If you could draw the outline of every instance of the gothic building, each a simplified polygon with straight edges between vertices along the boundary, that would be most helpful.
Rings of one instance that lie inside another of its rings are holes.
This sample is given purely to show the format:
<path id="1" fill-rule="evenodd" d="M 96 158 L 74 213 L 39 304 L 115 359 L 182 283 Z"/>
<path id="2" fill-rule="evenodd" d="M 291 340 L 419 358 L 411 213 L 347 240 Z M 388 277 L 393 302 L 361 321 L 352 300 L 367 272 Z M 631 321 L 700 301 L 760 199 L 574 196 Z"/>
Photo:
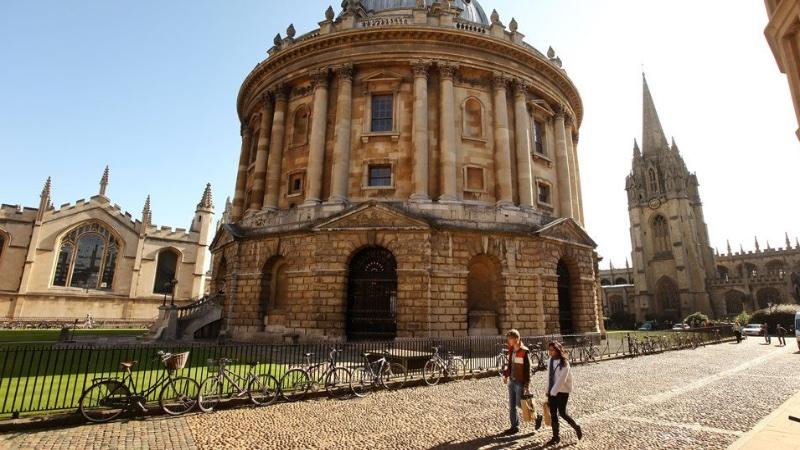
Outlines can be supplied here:
<path id="1" fill-rule="evenodd" d="M 796 295 L 798 276 L 792 272 L 800 273 L 800 248 L 792 248 L 788 238 L 784 248 L 762 250 L 756 240 L 756 251 L 734 253 L 728 244 L 727 253 L 720 254 L 711 248 L 696 174 L 689 172 L 674 140 L 669 145 L 660 122 L 646 78 L 643 82 L 643 126 L 642 147 L 634 143 L 632 170 L 626 181 L 632 250 L 632 267 L 627 262 L 624 269 L 609 268 L 600 272 L 604 308 L 607 316 L 622 311 L 632 314 L 640 321 L 652 319 L 677 322 L 694 312 L 702 312 L 712 317 L 731 317 L 745 310 L 750 311 L 775 304 L 800 302 L 800 295 Z"/>
<path id="2" fill-rule="evenodd" d="M 203 295 L 208 248 L 213 228 L 213 209 L 210 185 L 206 187 L 189 229 L 158 227 L 151 223 L 150 196 L 146 200 L 141 219 L 136 220 L 107 197 L 109 172 L 107 167 L 101 179 L 98 195 L 56 208 L 52 205 L 51 179 L 46 180 L 37 209 L 4 204 L 0 208 L 0 322 L 71 322 L 90 314 L 98 321 L 111 324 L 145 324 L 153 321 L 165 296 L 175 296 L 176 302 L 184 302 Z"/>
<path id="3" fill-rule="evenodd" d="M 578 154 L 578 131 L 584 114 L 581 98 L 552 48 L 545 54 L 526 44 L 514 18 L 505 25 L 495 10 L 488 16 L 477 0 L 347 0 L 339 14 L 329 7 L 318 29 L 299 36 L 291 25 L 244 81 L 237 102 L 242 139 L 231 221 L 220 229 L 212 245 L 214 290 L 225 290 L 223 332 L 237 340 L 303 339 L 344 340 L 494 335 L 514 326 L 526 334 L 600 331 L 595 245 L 584 230 Z"/>

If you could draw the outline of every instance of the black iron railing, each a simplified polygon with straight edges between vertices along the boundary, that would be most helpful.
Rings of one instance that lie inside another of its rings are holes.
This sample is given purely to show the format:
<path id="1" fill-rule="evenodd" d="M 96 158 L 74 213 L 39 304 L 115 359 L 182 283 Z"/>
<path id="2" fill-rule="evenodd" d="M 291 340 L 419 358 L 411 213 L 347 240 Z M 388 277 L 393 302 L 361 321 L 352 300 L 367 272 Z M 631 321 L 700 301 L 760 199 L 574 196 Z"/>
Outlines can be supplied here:
<path id="1" fill-rule="evenodd" d="M 268 373 L 278 378 L 290 368 L 307 365 L 306 353 L 312 353 L 311 364 L 326 362 L 331 348 L 336 347 L 343 351 L 338 357 L 338 364 L 351 368 L 362 367 L 364 353 L 379 353 L 389 350 L 390 358 L 405 363 L 412 378 L 420 378 L 424 363 L 430 358 L 434 345 L 443 356 L 448 352 L 463 357 L 470 375 L 497 370 L 499 356 L 502 352 L 504 339 L 498 337 L 444 338 L 413 339 L 378 342 L 294 344 L 208 344 L 170 345 L 146 344 L 127 346 L 47 345 L 0 347 L 0 416 L 16 416 L 20 414 L 76 409 L 82 392 L 96 379 L 122 377 L 119 362 L 125 360 L 140 361 L 133 371 L 135 381 L 141 390 L 157 380 L 161 366 L 154 358 L 158 350 L 175 353 L 190 351 L 189 361 L 179 374 L 191 377 L 201 382 L 209 375 L 208 360 L 224 357 L 237 361 L 228 368 L 243 376 L 250 368 L 247 362 L 258 361 L 259 365 L 254 369 L 260 373 Z M 645 336 L 666 335 L 669 343 L 686 342 L 685 337 L 694 336 L 699 343 L 719 342 L 731 337 L 729 329 L 723 328 L 718 331 L 712 329 L 694 330 L 685 332 L 611 333 L 603 340 L 600 335 L 524 337 L 524 341 L 533 349 L 555 339 L 563 341 L 569 350 L 581 354 L 579 346 L 585 346 L 590 339 L 598 350 L 599 360 L 631 355 L 631 337 L 643 340 Z M 658 351 L 679 349 L 676 344 Z M 575 358 L 572 363 L 579 364 L 585 362 L 582 358 Z"/>

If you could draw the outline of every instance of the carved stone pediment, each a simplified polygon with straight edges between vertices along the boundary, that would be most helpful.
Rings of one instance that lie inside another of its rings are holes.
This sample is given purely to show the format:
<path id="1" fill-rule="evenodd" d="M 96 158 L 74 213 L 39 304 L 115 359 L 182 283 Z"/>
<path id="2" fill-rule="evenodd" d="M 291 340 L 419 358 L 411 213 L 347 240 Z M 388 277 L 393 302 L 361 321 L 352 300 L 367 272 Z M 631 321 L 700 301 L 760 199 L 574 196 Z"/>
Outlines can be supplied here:
<path id="1" fill-rule="evenodd" d="M 567 242 L 596 248 L 597 244 L 593 241 L 586 231 L 571 218 L 563 218 L 554 221 L 548 224 L 535 233 L 538 236 Z"/>
<path id="2" fill-rule="evenodd" d="M 425 230 L 430 228 L 429 224 L 423 220 L 408 215 L 393 208 L 380 204 L 368 204 L 343 213 L 312 228 L 317 231 L 373 229 L 418 230 Z"/>
<path id="3" fill-rule="evenodd" d="M 226 224 L 218 229 L 212 242 L 209 248 L 212 252 L 227 245 L 228 244 L 234 241 L 234 236 L 230 229 L 230 225 Z"/>

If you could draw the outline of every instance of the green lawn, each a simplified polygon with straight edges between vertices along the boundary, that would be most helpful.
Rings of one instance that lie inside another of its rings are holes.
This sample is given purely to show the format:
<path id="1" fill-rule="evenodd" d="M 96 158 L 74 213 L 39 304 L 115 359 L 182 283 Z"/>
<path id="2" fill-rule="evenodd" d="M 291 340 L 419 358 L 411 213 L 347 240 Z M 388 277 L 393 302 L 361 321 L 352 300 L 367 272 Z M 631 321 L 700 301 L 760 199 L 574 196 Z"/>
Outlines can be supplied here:
<path id="1" fill-rule="evenodd" d="M 29 343 L 34 342 L 38 343 L 53 342 L 57 342 L 61 331 L 58 329 L 22 329 L 12 330 L 4 329 L 0 331 L 0 343 L 6 344 L 11 343 Z M 148 330 L 140 328 L 135 329 L 79 329 L 75 330 L 75 337 L 88 336 L 108 337 L 113 336 L 137 336 L 145 334 Z"/>

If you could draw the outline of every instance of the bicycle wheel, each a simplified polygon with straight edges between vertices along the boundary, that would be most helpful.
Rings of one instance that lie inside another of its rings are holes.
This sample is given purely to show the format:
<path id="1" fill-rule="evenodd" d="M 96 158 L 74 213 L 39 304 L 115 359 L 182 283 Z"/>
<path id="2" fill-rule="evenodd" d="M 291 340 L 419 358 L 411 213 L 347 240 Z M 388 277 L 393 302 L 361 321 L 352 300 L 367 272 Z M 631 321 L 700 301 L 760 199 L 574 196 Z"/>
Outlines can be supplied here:
<path id="1" fill-rule="evenodd" d="M 251 379 L 247 388 L 250 401 L 255 404 L 260 406 L 272 404 L 276 402 L 280 391 L 278 382 L 273 375 L 266 374 L 262 374 Z"/>
<path id="2" fill-rule="evenodd" d="M 327 374 L 324 382 L 326 391 L 331 398 L 341 399 L 350 394 L 351 390 L 350 386 L 351 380 L 351 371 L 344 367 L 336 367 Z"/>
<path id="3" fill-rule="evenodd" d="M 357 368 L 352 373 L 350 385 L 353 394 L 358 397 L 366 397 L 371 391 L 373 383 L 372 376 L 369 372 L 363 368 Z"/>
<path id="4" fill-rule="evenodd" d="M 293 402 L 303 400 L 306 396 L 311 386 L 312 382 L 307 372 L 302 369 L 296 368 L 290 370 L 283 375 L 280 380 L 280 388 L 281 396 L 288 401 Z"/>
<path id="5" fill-rule="evenodd" d="M 111 421 L 117 417 L 130 406 L 131 398 L 131 394 L 128 388 L 123 384 L 118 381 L 112 380 L 103 380 L 93 384 L 83 392 L 79 401 L 79 413 L 87 420 L 94 423 L 101 423 Z"/>
<path id="6" fill-rule="evenodd" d="M 165 413 L 176 416 L 184 414 L 192 410 L 198 404 L 199 390 L 199 384 L 194 380 L 187 377 L 178 377 L 167 382 L 162 389 L 159 395 L 159 404 Z"/>
<path id="7" fill-rule="evenodd" d="M 383 387 L 389 390 L 394 390 L 402 388 L 405 384 L 408 376 L 406 368 L 402 364 L 394 362 L 388 365 L 384 371 L 381 379 L 381 383 Z"/>
<path id="8" fill-rule="evenodd" d="M 443 368 L 439 362 L 434 359 L 427 361 L 423 369 L 423 377 L 427 385 L 432 386 L 438 384 L 442 376 Z"/>
<path id="9" fill-rule="evenodd" d="M 201 411 L 208 413 L 213 411 L 219 403 L 223 395 L 223 385 L 221 381 L 218 377 L 208 377 L 199 387 L 198 406 Z"/>
<path id="10" fill-rule="evenodd" d="M 463 359 L 457 358 L 451 360 L 449 364 L 448 370 L 448 374 L 449 378 L 453 380 L 460 381 L 464 379 L 466 375 L 467 370 L 466 365 Z"/>
<path id="11" fill-rule="evenodd" d="M 589 350 L 588 355 L 589 359 L 593 362 L 597 362 L 597 360 L 601 359 L 601 355 L 602 356 L 598 347 L 592 346 Z"/>
<path id="12" fill-rule="evenodd" d="M 495 368 L 497 371 L 499 376 L 503 376 L 504 373 L 507 365 L 507 358 L 503 355 L 497 355 L 496 360 Z"/>

